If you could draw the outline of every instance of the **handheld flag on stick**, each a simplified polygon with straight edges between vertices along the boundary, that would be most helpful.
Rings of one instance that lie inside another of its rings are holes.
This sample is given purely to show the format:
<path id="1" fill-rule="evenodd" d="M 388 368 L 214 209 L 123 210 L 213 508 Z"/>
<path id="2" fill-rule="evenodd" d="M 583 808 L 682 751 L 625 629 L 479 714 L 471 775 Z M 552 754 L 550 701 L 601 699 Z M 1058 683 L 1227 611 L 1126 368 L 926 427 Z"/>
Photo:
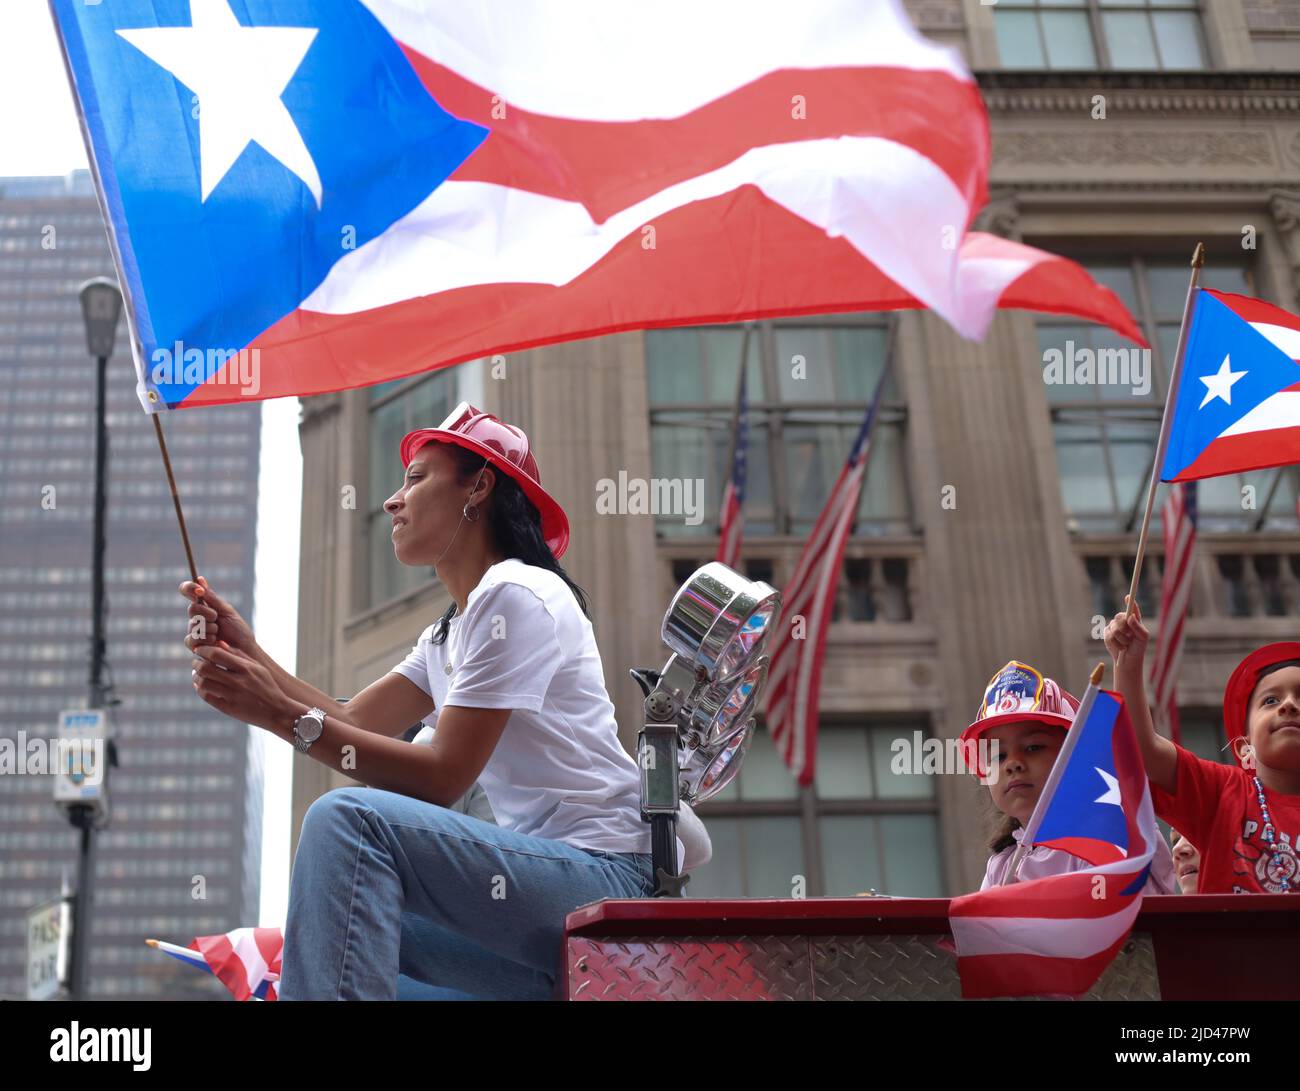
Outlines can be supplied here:
<path id="1" fill-rule="evenodd" d="M 957 950 L 963 995 L 967 998 L 1051 994 L 1079 995 L 1089 990 L 1120 949 L 1139 910 L 1159 835 L 1142 758 L 1121 696 L 1098 688 L 1102 667 L 1097 666 L 1009 869 L 1018 872 L 1025 852 L 1036 843 L 1068 852 L 1094 866 L 1087 869 L 994 887 L 952 900 L 949 913 Z"/>
<path id="2" fill-rule="evenodd" d="M 1016 883 L 1025 857 L 1034 846 L 1041 845 L 1066 851 L 1096 865 L 1127 857 L 1128 842 L 1115 771 L 1113 732 L 1120 705 L 1102 700 L 1104 706 L 1094 718 L 1094 706 L 1102 692 L 1098 687 L 1104 668 L 1099 664 L 1094 670 L 1073 721 L 1008 868 L 1007 883 Z M 1099 788 L 1105 788 L 1103 796 L 1095 800 L 1087 799 Z"/>
<path id="3" fill-rule="evenodd" d="M 1182 361 L 1186 350 L 1189 320 L 1194 306 L 1200 273 L 1204 263 L 1205 249 L 1203 243 L 1198 242 L 1192 256 L 1190 278 L 1171 376 L 1150 476 L 1136 552 L 1129 593 L 1126 602 L 1126 616 L 1130 613 L 1136 600 L 1151 517 L 1162 465 L 1168 448 L 1172 416 L 1171 407 L 1177 403 Z"/>
<path id="4" fill-rule="evenodd" d="M 188 948 L 150 938 L 145 941 L 147 945 L 185 963 L 214 975 L 227 987 L 236 1000 L 276 1000 L 283 950 L 283 934 L 280 928 L 258 928 L 244 927 L 222 935 L 197 937 Z"/>
<path id="5" fill-rule="evenodd" d="M 1135 599 L 1158 481 L 1181 482 L 1300 463 L 1300 318 L 1258 299 L 1198 287 L 1199 274 L 1204 260 L 1204 246 L 1197 243 L 1175 359 L 1143 515 L 1127 610 Z"/>
<path id="6" fill-rule="evenodd" d="M 1263 301 L 1208 289 L 1198 289 L 1193 307 L 1167 449 L 1160 469 L 1163 482 L 1178 482 L 1244 472 L 1300 462 L 1300 318 Z"/>

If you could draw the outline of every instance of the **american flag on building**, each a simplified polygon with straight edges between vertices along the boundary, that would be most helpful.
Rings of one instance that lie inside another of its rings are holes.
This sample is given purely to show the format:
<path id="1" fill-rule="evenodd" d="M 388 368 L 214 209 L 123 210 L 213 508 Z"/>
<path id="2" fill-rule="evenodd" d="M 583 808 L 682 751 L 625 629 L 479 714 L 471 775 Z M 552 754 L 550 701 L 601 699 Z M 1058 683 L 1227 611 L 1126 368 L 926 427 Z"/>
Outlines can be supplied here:
<path id="1" fill-rule="evenodd" d="M 1181 742 L 1177 703 L 1177 680 L 1181 662 L 1187 616 L 1193 581 L 1193 563 L 1196 534 L 1196 481 L 1175 484 L 1170 490 L 1162 510 L 1165 553 L 1159 616 L 1159 629 L 1150 669 L 1152 705 L 1157 731 L 1176 742 Z"/>
<path id="2" fill-rule="evenodd" d="M 728 479 L 723 493 L 720 517 L 720 538 L 717 560 L 731 568 L 737 568 L 740 556 L 744 527 L 743 505 L 745 497 L 747 472 L 748 415 L 745 367 L 746 361 L 742 359 L 738 394 L 732 427 L 732 454 Z"/>
<path id="3" fill-rule="evenodd" d="M 871 434 L 888 375 L 887 362 L 844 466 L 803 549 L 784 595 L 782 630 L 776 636 L 768 676 L 766 723 L 777 749 L 800 784 L 811 784 L 815 770 L 820 684 L 827 631 L 840 578 L 845 545 L 853 527 L 870 452 Z"/>

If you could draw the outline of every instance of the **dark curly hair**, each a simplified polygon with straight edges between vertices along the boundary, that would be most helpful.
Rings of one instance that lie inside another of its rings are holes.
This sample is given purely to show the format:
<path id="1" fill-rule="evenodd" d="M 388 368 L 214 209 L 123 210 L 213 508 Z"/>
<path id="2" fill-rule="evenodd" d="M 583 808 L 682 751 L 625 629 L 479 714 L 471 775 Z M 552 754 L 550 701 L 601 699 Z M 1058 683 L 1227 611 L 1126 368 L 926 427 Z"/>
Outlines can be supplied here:
<path id="1" fill-rule="evenodd" d="M 590 617 L 587 599 L 581 587 L 569 577 L 546 543 L 542 533 L 540 513 L 515 480 L 503 472 L 497 472 L 495 485 L 487 506 L 488 528 L 498 549 L 508 558 L 516 558 L 524 562 L 556 573 L 571 590 L 584 614 Z M 491 462 L 482 456 L 456 444 L 438 443 L 454 458 L 460 483 L 467 483 Z M 444 643 L 448 634 L 450 621 L 457 613 L 456 603 L 452 602 L 439 621 L 432 640 L 435 645 Z"/>
<path id="2" fill-rule="evenodd" d="M 1021 828 L 1021 823 L 1014 817 L 997 812 L 992 824 L 993 828 L 988 844 L 991 852 L 996 854 L 1015 845 L 1017 840 L 1013 837 L 1013 831 Z"/>

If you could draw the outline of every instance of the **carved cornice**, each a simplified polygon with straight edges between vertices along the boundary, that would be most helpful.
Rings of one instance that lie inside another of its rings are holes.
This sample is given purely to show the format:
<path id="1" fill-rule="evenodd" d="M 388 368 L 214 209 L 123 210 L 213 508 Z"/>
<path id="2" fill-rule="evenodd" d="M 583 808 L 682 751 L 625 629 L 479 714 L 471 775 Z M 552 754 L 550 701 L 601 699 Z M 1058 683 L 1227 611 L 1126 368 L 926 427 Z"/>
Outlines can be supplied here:
<path id="1" fill-rule="evenodd" d="M 994 134 L 994 164 L 1027 164 L 1047 166 L 1097 166 L 1130 165 L 1198 167 L 1205 166 L 1253 167 L 1278 165 L 1271 134 L 1264 131 L 1185 129 L 1154 131 L 1115 128 L 1114 123 L 1096 122 L 1092 128 L 1071 127 L 1067 130 L 1003 130 Z"/>
<path id="2" fill-rule="evenodd" d="M 1089 117 L 1095 95 L 1105 95 L 1108 119 L 1117 115 L 1225 117 L 1295 115 L 1300 112 L 1300 78 L 1295 75 L 1227 72 L 1213 73 L 1027 72 L 998 70 L 976 73 L 979 85 L 990 114 L 1045 113 Z"/>
<path id="3" fill-rule="evenodd" d="M 1017 180 L 1010 187 L 1019 195 L 1027 192 L 1046 193 L 1112 193 L 1130 196 L 1139 201 L 1156 202 L 1167 198 L 1172 193 L 1203 197 L 1211 195 L 1263 203 L 1274 189 L 1294 184 L 1294 179 L 1282 178 L 1249 183 L 1223 181 L 1177 180 L 1067 180 L 1053 179 Z"/>

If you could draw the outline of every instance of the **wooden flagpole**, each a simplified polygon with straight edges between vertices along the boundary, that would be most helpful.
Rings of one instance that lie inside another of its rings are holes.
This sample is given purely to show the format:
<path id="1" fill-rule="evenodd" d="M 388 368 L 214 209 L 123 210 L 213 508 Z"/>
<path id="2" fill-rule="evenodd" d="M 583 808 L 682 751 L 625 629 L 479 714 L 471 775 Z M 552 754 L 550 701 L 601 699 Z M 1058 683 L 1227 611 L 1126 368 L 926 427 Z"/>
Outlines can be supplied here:
<path id="1" fill-rule="evenodd" d="M 1180 385 L 1190 317 L 1195 301 L 1200 272 L 1204 262 L 1205 249 L 1203 243 L 1197 242 L 1191 262 L 1191 274 L 1167 396 L 1154 460 L 1151 472 L 1130 587 L 1125 608 L 1125 618 L 1129 616 L 1133 610 L 1147 542 L 1150 521 L 1167 447 Z"/>
<path id="2" fill-rule="evenodd" d="M 192 581 L 198 583 L 198 575 L 182 507 L 161 424 L 160 411 L 151 414 L 181 533 Z"/>

